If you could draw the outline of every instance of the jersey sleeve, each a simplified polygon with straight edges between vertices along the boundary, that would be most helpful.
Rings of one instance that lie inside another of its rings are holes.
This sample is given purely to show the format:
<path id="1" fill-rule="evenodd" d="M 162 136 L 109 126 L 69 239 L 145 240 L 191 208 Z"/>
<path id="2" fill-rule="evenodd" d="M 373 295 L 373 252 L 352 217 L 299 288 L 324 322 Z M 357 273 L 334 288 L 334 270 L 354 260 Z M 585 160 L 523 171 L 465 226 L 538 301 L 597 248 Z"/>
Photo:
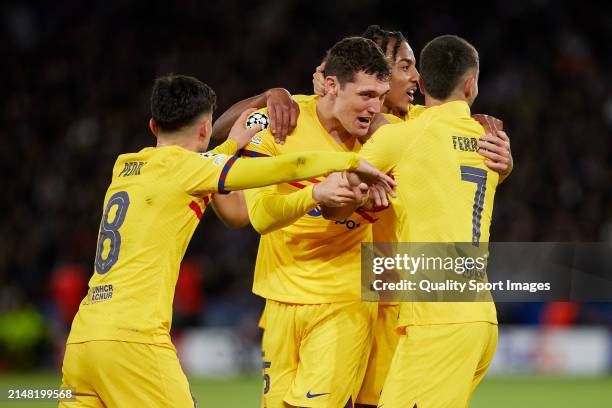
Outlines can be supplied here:
<path id="1" fill-rule="evenodd" d="M 220 153 L 211 153 L 213 152 L 199 153 L 185 151 L 176 159 L 177 163 L 175 167 L 176 174 L 174 176 L 177 184 L 181 185 L 184 191 L 191 195 L 200 196 L 217 191 L 219 185 L 219 181 L 228 161 L 235 157 Z"/>
<path id="2" fill-rule="evenodd" d="M 305 188 L 289 194 L 280 194 L 275 186 L 246 190 L 244 191 L 250 222 L 254 229 L 261 234 L 265 234 L 292 224 L 307 213 L 316 207 L 316 203 L 312 197 L 313 184 Z"/>
<path id="3" fill-rule="evenodd" d="M 359 157 L 354 152 L 327 152 L 312 151 L 308 152 L 298 152 L 272 157 L 256 159 L 239 159 L 235 155 L 226 161 L 219 179 L 218 190 L 240 190 L 261 187 L 280 183 L 298 181 L 316 177 L 333 172 L 358 169 L 360 162 Z"/>
<path id="4" fill-rule="evenodd" d="M 385 173 L 392 169 L 399 161 L 404 153 L 406 144 L 406 138 L 401 136 L 409 132 L 407 124 L 392 124 L 384 126 L 377 130 L 365 144 L 359 153 L 360 157 L 364 159 L 377 168 Z"/>
<path id="5" fill-rule="evenodd" d="M 237 144 L 234 140 L 228 139 L 222 143 L 215 148 L 211 150 L 208 151 L 208 153 L 215 153 L 229 155 L 235 155 L 238 151 L 238 146 Z"/>

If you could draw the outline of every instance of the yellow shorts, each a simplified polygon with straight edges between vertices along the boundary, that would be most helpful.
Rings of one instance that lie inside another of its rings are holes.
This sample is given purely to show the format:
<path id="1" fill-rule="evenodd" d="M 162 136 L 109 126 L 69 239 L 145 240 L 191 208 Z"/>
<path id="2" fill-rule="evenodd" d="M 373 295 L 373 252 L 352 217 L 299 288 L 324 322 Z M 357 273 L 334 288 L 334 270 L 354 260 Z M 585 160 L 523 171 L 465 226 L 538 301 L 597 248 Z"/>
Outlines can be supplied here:
<path id="1" fill-rule="evenodd" d="M 468 407 L 471 396 L 487 370 L 493 358 L 497 344 L 498 332 L 497 325 L 486 322 L 410 326 L 406 327 L 406 334 L 401 336 L 384 386 L 379 405 L 385 408 L 405 407 L 442 408 L 463 408 Z"/>
<path id="2" fill-rule="evenodd" d="M 399 304 L 389 305 L 380 302 L 378 309 L 378 315 L 373 330 L 373 340 L 366 371 L 361 388 L 356 401 L 359 404 L 377 406 L 383 386 L 386 377 L 398 342 L 400 337 L 396 330 L 398 320 Z"/>
<path id="3" fill-rule="evenodd" d="M 368 357 L 371 346 L 371 328 L 376 316 L 377 305 L 373 303 L 351 302 L 311 305 L 286 304 L 268 300 L 265 309 L 265 327 L 262 341 L 264 385 L 262 406 L 269 408 L 286 408 L 285 403 L 301 407 L 328 407 L 333 408 L 352 407 L 366 369 Z"/>
<path id="4" fill-rule="evenodd" d="M 187 379 L 181 367 L 174 347 L 116 341 L 91 341 L 82 343 L 72 343 L 67 345 L 62 368 L 62 387 L 71 387 L 76 389 L 76 401 L 60 402 L 59 406 L 63 408 L 126 407 L 180 407 L 191 408 L 195 407 L 195 401 L 191 395 Z"/>

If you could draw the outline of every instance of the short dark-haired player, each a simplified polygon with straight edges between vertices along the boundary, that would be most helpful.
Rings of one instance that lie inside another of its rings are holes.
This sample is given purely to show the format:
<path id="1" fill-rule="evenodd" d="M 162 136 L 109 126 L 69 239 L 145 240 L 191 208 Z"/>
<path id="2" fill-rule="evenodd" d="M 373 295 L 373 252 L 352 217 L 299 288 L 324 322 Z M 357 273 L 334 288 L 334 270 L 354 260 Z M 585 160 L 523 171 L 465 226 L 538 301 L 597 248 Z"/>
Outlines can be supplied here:
<path id="1" fill-rule="evenodd" d="M 397 217 L 396 229 L 399 242 L 471 242 L 475 247 L 488 242 L 494 197 L 499 175 L 486 167 L 475 146 L 485 132 L 482 126 L 470 116 L 470 107 L 478 92 L 479 57 L 475 48 L 462 38 L 447 35 L 436 38 L 426 45 L 420 54 L 420 73 L 422 78 L 427 109 L 417 118 L 404 123 L 387 125 L 379 129 L 361 151 L 362 157 L 370 159 L 382 171 L 390 171 L 398 182 L 397 199 L 393 200 L 393 209 Z M 406 302 L 401 304 L 397 326 L 401 334 L 383 389 L 379 404 L 385 408 L 426 407 L 430 408 L 467 407 L 472 394 L 491 363 L 497 343 L 497 318 L 494 304 L 490 302 Z M 462 145 L 453 141 L 459 136 L 470 142 Z"/>

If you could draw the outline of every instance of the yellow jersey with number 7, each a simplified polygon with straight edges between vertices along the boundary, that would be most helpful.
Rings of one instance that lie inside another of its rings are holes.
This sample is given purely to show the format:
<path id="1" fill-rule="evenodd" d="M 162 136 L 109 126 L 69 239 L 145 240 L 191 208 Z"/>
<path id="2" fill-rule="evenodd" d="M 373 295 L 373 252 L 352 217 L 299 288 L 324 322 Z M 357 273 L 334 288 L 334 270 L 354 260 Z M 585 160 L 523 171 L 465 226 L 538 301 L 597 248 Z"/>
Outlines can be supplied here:
<path id="1" fill-rule="evenodd" d="M 392 124 L 381 127 L 363 147 L 359 155 L 384 172 L 390 171 L 397 182 L 397 198 L 392 199 L 392 207 L 397 220 L 396 233 L 400 242 L 471 242 L 476 244 L 488 242 L 495 193 L 499 175 L 485 167 L 483 157 L 478 154 L 477 139 L 485 134 L 481 125 L 470 117 L 470 108 L 464 101 L 453 101 L 441 105 L 428 108 L 417 118 L 400 124 Z M 398 327 L 422 324 L 436 324 L 480 321 L 497 322 L 495 308 L 493 302 L 459 302 L 455 303 L 433 302 L 402 302 Z"/>

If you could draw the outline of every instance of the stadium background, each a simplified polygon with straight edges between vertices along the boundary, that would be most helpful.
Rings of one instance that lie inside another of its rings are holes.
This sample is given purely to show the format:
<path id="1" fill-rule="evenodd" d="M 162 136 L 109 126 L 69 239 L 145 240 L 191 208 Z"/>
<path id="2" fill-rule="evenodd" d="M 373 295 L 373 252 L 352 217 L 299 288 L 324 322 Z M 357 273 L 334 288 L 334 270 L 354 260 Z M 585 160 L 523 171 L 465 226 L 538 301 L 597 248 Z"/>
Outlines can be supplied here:
<path id="1" fill-rule="evenodd" d="M 472 111 L 492 114 L 503 119 L 512 142 L 516 170 L 498 191 L 491 238 L 497 241 L 612 241 L 612 51 L 612 15 L 608 9 L 585 2 L 556 2 L 544 0 L 482 4 L 437 1 L 428 3 L 363 0 L 341 1 L 194 1 L 163 3 L 111 1 L 3 2 L 0 8 L 3 64 L 0 105 L 0 344 L 0 385 L 57 385 L 65 337 L 92 270 L 102 202 L 116 155 L 155 143 L 147 128 L 149 91 L 154 77 L 169 72 L 191 74 L 210 84 L 218 92 L 218 114 L 238 100 L 279 85 L 295 93 L 311 93 L 311 74 L 327 48 L 343 36 L 360 34 L 370 24 L 403 31 L 417 55 L 425 43 L 438 34 L 457 33 L 477 46 L 481 56 L 480 95 Z M 197 397 L 207 406 L 257 406 L 260 386 L 257 349 L 259 335 L 256 325 L 262 302 L 249 292 L 258 237 L 251 229 L 231 230 L 223 227 L 209 208 L 188 250 L 177 290 L 173 333 Z M 611 304 L 498 304 L 502 333 L 496 365 L 476 395 L 473 407 L 536 406 L 540 407 L 605 406 L 612 404 Z"/>

